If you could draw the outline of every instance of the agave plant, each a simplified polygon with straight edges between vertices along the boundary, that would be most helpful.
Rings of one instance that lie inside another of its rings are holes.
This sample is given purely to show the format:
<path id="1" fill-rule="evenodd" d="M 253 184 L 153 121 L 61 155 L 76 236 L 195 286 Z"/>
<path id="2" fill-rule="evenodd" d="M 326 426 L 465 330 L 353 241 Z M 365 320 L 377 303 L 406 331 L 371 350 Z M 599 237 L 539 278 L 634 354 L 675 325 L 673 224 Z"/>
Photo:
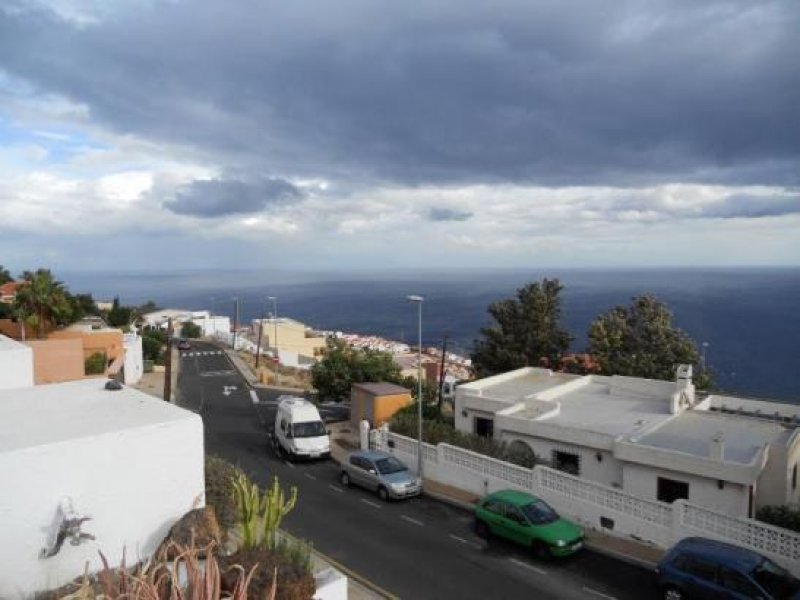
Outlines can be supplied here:
<path id="1" fill-rule="evenodd" d="M 257 485 L 250 481 L 246 475 L 239 473 L 234 482 L 234 495 L 237 511 L 237 529 L 240 536 L 242 549 L 248 550 L 261 546 L 274 550 L 276 543 L 276 533 L 283 518 L 294 508 L 297 498 L 297 488 L 292 485 L 288 501 L 277 477 L 273 478 L 273 482 L 270 488 L 261 494 Z"/>

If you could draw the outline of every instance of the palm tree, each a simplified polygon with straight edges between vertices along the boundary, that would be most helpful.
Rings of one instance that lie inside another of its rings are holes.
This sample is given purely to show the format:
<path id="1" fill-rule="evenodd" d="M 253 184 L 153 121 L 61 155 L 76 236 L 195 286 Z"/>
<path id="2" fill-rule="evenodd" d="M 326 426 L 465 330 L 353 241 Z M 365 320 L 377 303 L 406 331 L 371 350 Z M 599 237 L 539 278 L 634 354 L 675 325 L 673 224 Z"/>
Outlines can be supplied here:
<path id="1" fill-rule="evenodd" d="M 17 291 L 15 303 L 18 312 L 23 318 L 23 322 L 26 322 L 36 329 L 37 337 L 43 338 L 47 324 L 60 324 L 68 321 L 71 310 L 67 292 L 62 282 L 56 280 L 49 269 L 40 268 L 34 272 L 26 271 L 22 277 L 23 284 Z"/>

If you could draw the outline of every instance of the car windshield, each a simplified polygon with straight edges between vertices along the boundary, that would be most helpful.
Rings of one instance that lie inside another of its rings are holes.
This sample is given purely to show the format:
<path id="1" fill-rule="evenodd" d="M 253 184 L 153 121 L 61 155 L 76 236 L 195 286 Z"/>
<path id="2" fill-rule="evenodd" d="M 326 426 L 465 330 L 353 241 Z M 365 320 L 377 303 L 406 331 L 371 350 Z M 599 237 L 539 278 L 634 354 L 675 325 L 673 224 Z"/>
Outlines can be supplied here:
<path id="1" fill-rule="evenodd" d="M 552 523 L 559 519 L 559 516 L 554 509 L 542 500 L 537 500 L 522 507 L 522 511 L 531 523 L 538 525 Z"/>
<path id="2" fill-rule="evenodd" d="M 788 598 L 792 592 L 796 591 L 797 583 L 791 575 L 784 569 L 768 559 L 764 559 L 752 572 L 752 576 L 758 583 L 765 590 L 774 598 Z"/>
<path id="3" fill-rule="evenodd" d="M 382 474 L 391 474 L 406 470 L 406 467 L 399 460 L 391 456 L 385 458 L 379 459 L 375 461 L 378 472 Z"/>
<path id="4" fill-rule="evenodd" d="M 293 437 L 298 438 L 317 437 L 326 435 L 326 431 L 324 425 L 321 421 L 314 421 L 310 422 L 306 422 L 294 423 L 292 426 L 292 433 Z"/>

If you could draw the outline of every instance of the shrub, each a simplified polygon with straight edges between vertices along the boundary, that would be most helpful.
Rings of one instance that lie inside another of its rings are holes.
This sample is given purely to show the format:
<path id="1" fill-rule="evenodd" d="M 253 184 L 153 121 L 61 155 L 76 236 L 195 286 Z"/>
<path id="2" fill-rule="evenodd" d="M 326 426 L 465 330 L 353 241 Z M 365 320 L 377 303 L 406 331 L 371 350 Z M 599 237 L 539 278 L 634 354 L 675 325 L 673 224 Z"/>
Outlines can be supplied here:
<path id="1" fill-rule="evenodd" d="M 107 360 L 105 353 L 96 352 L 87 357 L 84 362 L 85 375 L 92 375 L 103 374 L 106 368 Z"/>
<path id="2" fill-rule="evenodd" d="M 785 528 L 796 532 L 800 532 L 800 507 L 794 507 L 783 505 L 777 506 L 768 506 L 758 509 L 756 515 L 756 519 L 766 523 Z"/>
<path id="3" fill-rule="evenodd" d="M 266 593 L 272 588 L 276 577 L 279 583 L 276 585 L 275 600 L 311 600 L 316 590 L 315 582 L 310 570 L 301 569 L 286 555 L 261 547 L 246 550 L 242 549 L 229 556 L 219 558 L 220 567 L 223 573 L 222 586 L 224 590 L 232 590 L 243 578 L 245 573 L 257 566 L 249 583 L 248 590 L 248 598 L 264 598 Z M 243 570 L 228 570 L 228 565 L 240 565 Z"/>
<path id="4" fill-rule="evenodd" d="M 202 337 L 202 328 L 198 325 L 190 321 L 182 323 L 181 332 L 181 336 L 185 338 L 189 338 L 194 339 Z"/>
<path id="5" fill-rule="evenodd" d="M 532 452 L 523 452 L 508 445 L 490 438 L 462 432 L 454 428 L 452 424 L 443 420 L 434 420 L 423 418 L 423 441 L 434 445 L 445 443 L 462 448 L 494 458 L 529 468 L 543 462 Z M 390 427 L 393 432 L 409 437 L 416 438 L 418 434 L 418 415 L 404 409 L 393 416 Z"/>
<path id="6" fill-rule="evenodd" d="M 279 483 L 278 478 L 274 476 L 272 486 L 262 494 L 256 484 L 252 482 L 243 473 L 234 479 L 233 489 L 236 512 L 236 523 L 240 538 L 242 549 L 250 549 L 258 547 L 263 547 L 272 550 L 276 547 L 276 533 L 282 520 L 295 507 L 297 496 L 297 488 L 292 485 L 288 501 Z"/>
<path id="7" fill-rule="evenodd" d="M 205 458 L 205 484 L 206 504 L 213 506 L 218 521 L 223 530 L 231 529 L 236 521 L 236 507 L 233 494 L 234 479 L 241 476 L 246 476 L 241 470 L 229 462 L 217 456 L 210 455 Z"/>

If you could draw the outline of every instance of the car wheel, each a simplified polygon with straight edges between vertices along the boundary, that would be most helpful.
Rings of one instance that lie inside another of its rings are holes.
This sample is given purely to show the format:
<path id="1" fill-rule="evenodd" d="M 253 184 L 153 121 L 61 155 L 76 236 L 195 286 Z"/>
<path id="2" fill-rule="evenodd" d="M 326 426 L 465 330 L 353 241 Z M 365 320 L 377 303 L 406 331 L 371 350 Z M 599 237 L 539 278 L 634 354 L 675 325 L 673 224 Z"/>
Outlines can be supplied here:
<path id="1" fill-rule="evenodd" d="M 540 541 L 537 540 L 532 543 L 532 550 L 535 557 L 541 560 L 545 560 L 550 558 L 550 551 L 547 545 Z"/>
<path id="2" fill-rule="evenodd" d="M 342 485 L 346 487 L 350 485 L 350 478 L 348 474 L 348 473 L 343 471 L 340 476 L 340 481 Z"/>
<path id="3" fill-rule="evenodd" d="M 491 534 L 489 527 L 486 523 L 476 518 L 474 525 L 474 529 L 477 536 L 483 539 L 488 540 Z"/>
<path id="4" fill-rule="evenodd" d="M 389 496 L 388 492 L 386 488 L 382 486 L 380 486 L 377 491 L 378 495 L 379 498 L 383 501 L 387 501 L 389 500 Z"/>
<path id="5" fill-rule="evenodd" d="M 664 600 L 682 600 L 684 597 L 683 593 L 680 589 L 673 586 L 668 586 L 663 589 L 663 596 Z"/>

